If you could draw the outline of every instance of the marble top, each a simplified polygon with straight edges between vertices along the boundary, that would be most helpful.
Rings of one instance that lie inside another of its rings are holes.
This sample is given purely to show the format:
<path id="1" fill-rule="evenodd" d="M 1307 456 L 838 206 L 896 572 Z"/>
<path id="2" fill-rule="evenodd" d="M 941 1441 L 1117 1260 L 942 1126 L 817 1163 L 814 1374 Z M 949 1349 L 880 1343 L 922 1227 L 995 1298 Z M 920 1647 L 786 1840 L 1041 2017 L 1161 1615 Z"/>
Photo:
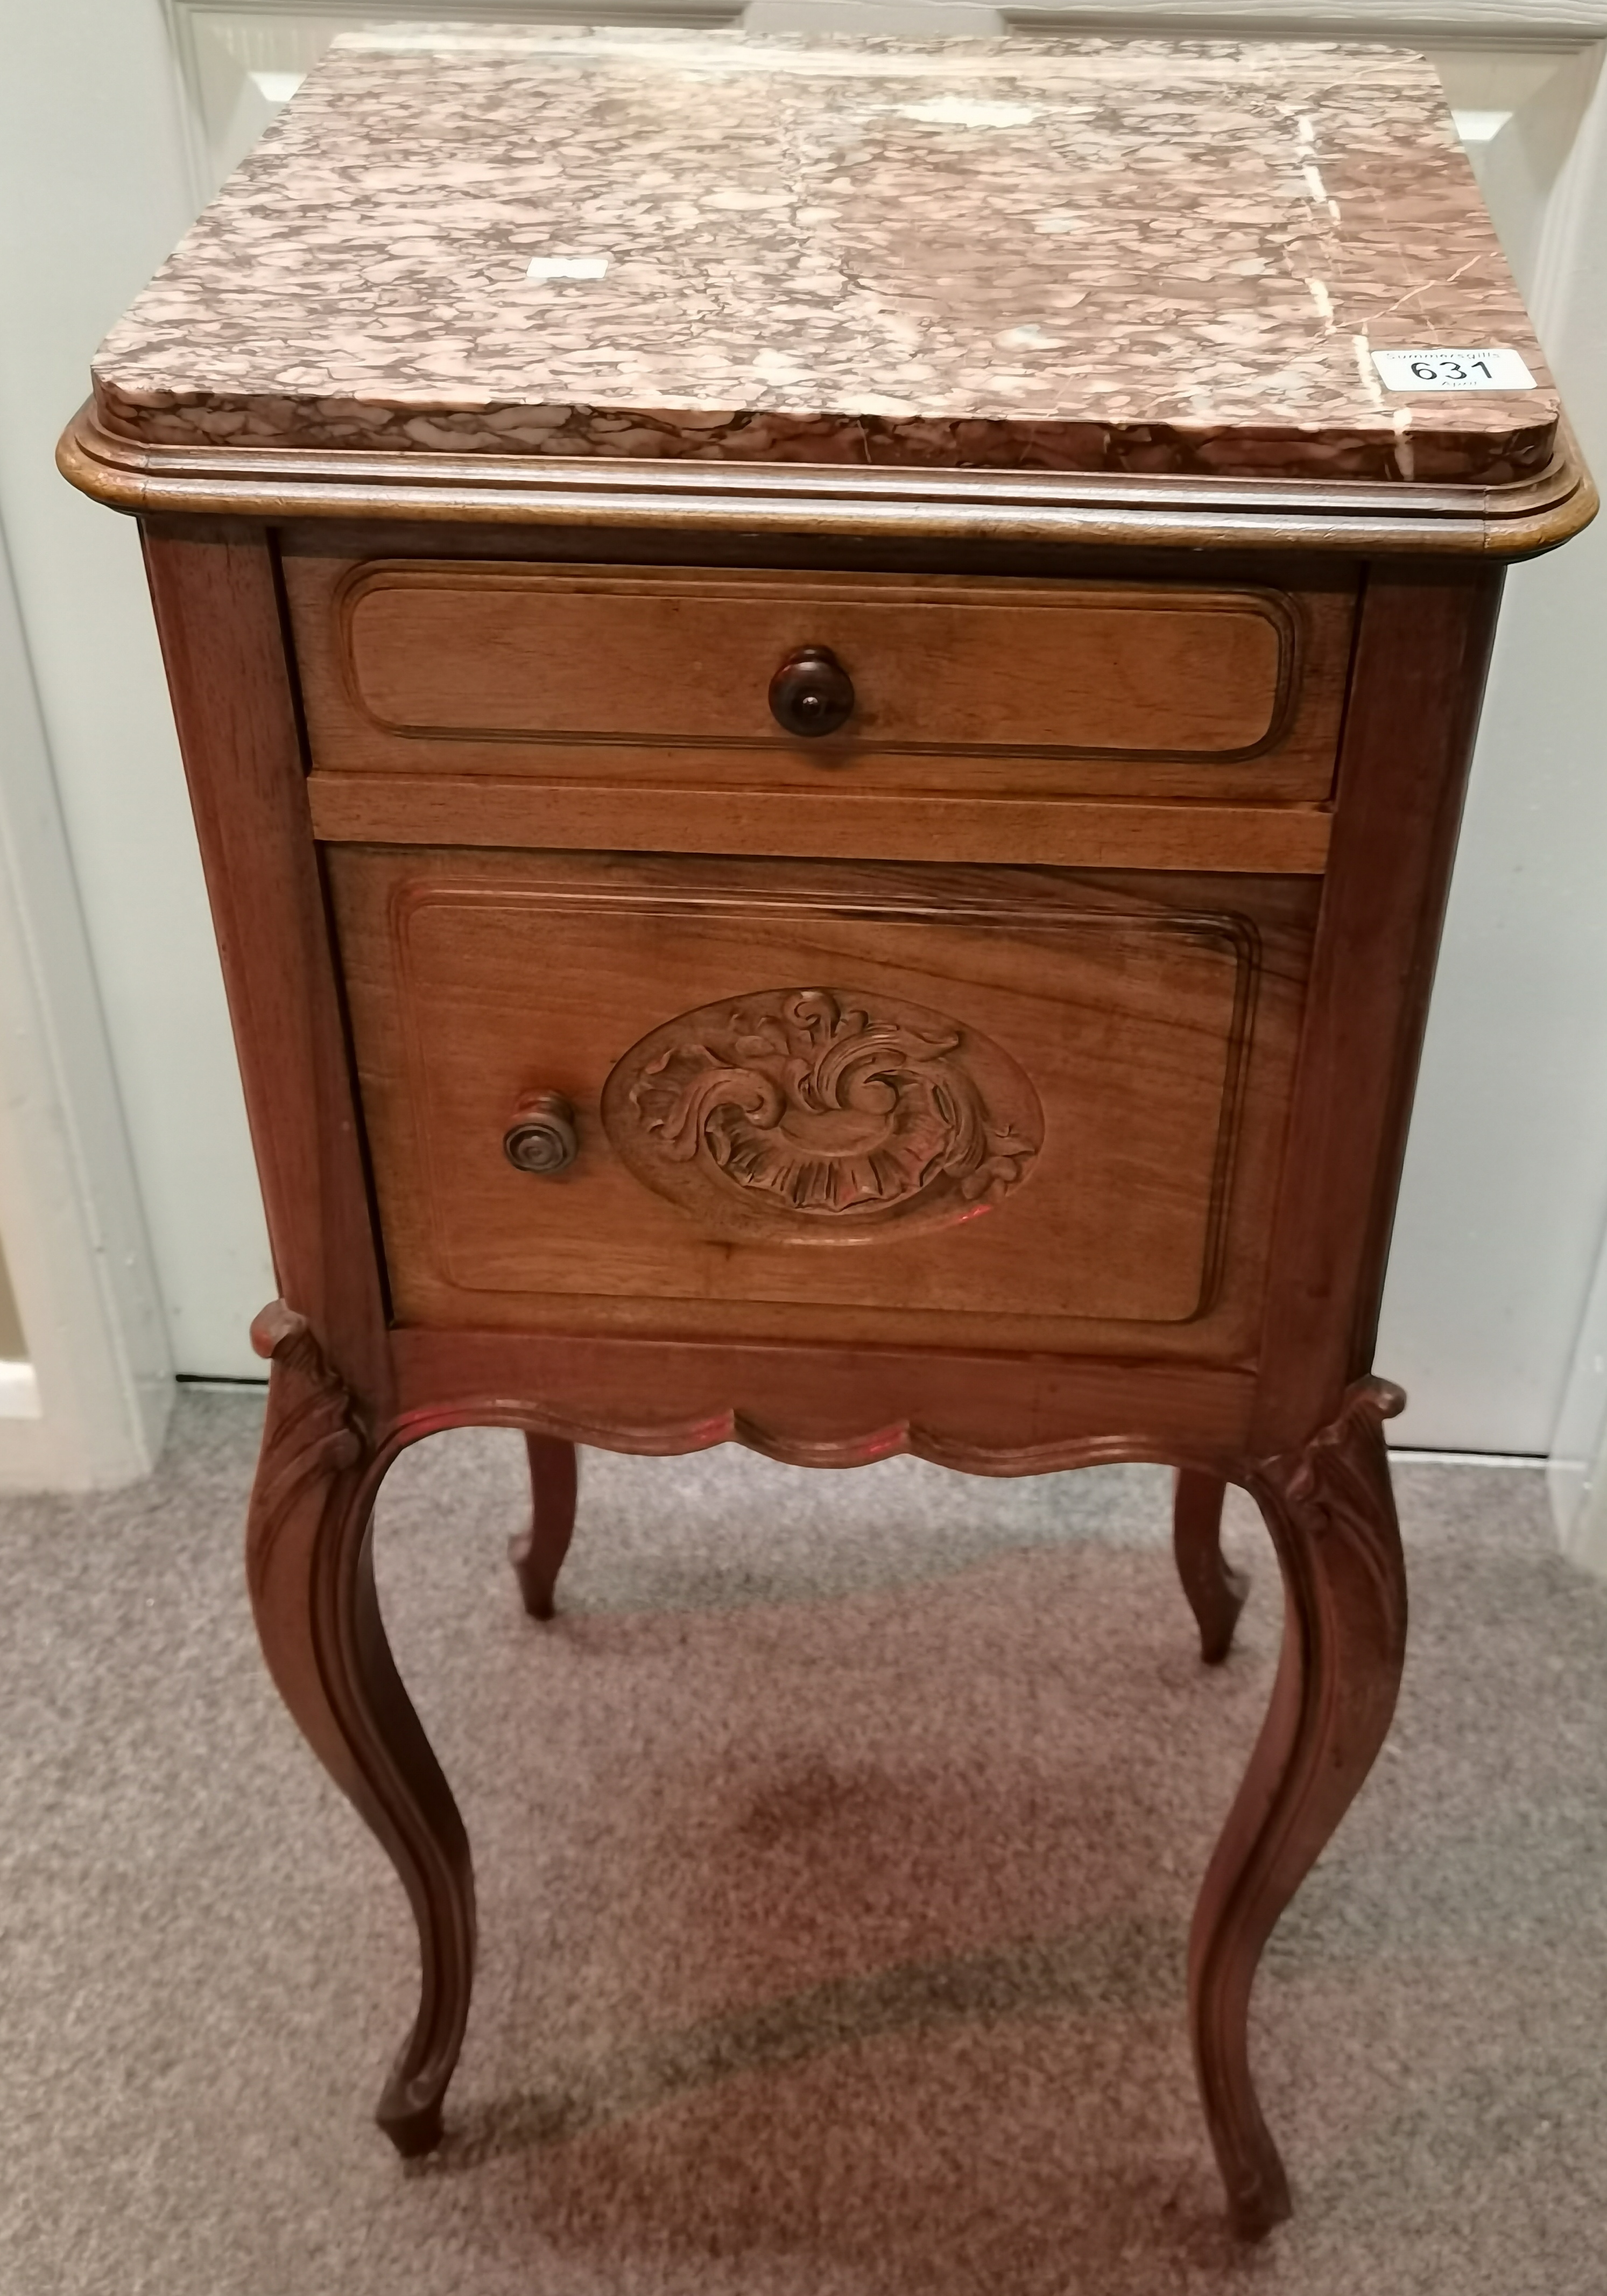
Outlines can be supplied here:
<path id="1" fill-rule="evenodd" d="M 722 33 L 410 26 L 342 37 L 102 347 L 93 370 L 102 426 L 148 444 L 1295 476 L 1503 484 L 1545 466 L 1553 451 L 1559 401 L 1430 65 L 1399 49 L 1313 44 L 789 39 Z M 1425 393 L 1387 388 L 1372 354 L 1388 348 L 1516 350 L 1536 387 Z"/>

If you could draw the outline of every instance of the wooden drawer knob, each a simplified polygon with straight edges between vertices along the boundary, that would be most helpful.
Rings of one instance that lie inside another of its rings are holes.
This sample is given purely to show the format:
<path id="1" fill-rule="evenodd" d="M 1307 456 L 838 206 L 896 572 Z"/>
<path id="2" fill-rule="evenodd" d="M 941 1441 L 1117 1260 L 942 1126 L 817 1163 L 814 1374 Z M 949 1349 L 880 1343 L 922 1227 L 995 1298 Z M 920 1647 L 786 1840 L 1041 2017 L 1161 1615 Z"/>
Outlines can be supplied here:
<path id="1" fill-rule="evenodd" d="M 769 702 L 773 716 L 784 730 L 792 734 L 811 737 L 828 735 L 844 726 L 856 705 L 852 682 L 829 648 L 808 646 L 793 652 L 778 668 L 769 686 Z"/>
<path id="2" fill-rule="evenodd" d="M 541 1092 L 523 1102 L 504 1137 L 503 1147 L 509 1160 L 518 1169 L 540 1176 L 550 1176 L 567 1168 L 577 1157 L 578 1139 L 573 1107 L 565 1097 L 554 1092 Z"/>

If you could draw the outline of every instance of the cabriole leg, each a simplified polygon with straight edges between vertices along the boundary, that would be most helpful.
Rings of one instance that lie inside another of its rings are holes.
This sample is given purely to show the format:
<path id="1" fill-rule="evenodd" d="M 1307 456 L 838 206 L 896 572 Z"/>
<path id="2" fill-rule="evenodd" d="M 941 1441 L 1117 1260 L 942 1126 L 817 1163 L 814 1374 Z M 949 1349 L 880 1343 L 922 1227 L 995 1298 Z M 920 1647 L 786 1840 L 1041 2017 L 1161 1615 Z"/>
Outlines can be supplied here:
<path id="1" fill-rule="evenodd" d="M 556 1581 L 570 1546 L 575 1519 L 578 1483 L 578 1456 L 575 1443 L 531 1432 L 526 1435 L 532 1488 L 532 1516 L 528 1528 L 510 1540 L 509 1553 L 527 1614 L 545 1621 L 553 1617 Z"/>
<path id="2" fill-rule="evenodd" d="M 475 1945 L 474 1890 L 468 1841 L 451 1792 L 396 1672 L 380 1620 L 372 1568 L 371 1513 L 381 1465 L 345 1390 L 303 1318 L 277 1302 L 253 1324 L 253 1344 L 272 1364 L 265 1436 L 249 1512 L 247 1560 L 251 1600 L 265 1657 L 283 1700 L 314 1751 L 387 1850 L 408 1892 L 420 1938 L 421 1988 L 419 2014 L 382 2092 L 377 2118 L 404 2156 L 428 2151 L 440 2138 L 443 2099 L 461 2046 L 472 1980 Z"/>
<path id="3" fill-rule="evenodd" d="M 1218 1665 L 1228 1656 L 1237 1620 L 1248 1594 L 1248 1579 L 1227 1563 L 1220 1546 L 1220 1523 L 1227 1486 L 1221 1479 L 1186 1469 L 1177 1473 L 1174 1496 L 1174 1553 L 1179 1576 L 1200 1631 L 1203 1657 L 1206 1664 Z"/>
<path id="4" fill-rule="evenodd" d="M 1251 2084 L 1247 2042 L 1247 2014 L 1259 1956 L 1283 1911 L 1341 1821 L 1379 1752 L 1394 1710 L 1405 1653 L 1407 1590 L 1381 1426 L 1405 1401 L 1399 1390 L 1368 1380 L 1351 1389 L 1340 1416 L 1301 1450 L 1263 1463 L 1249 1480 L 1277 1546 L 1286 1593 L 1284 1644 L 1269 1713 L 1200 1893 L 1190 1942 L 1190 2018 L 1202 2100 L 1236 2232 L 1257 2238 L 1290 2213 L 1287 2180 Z"/>

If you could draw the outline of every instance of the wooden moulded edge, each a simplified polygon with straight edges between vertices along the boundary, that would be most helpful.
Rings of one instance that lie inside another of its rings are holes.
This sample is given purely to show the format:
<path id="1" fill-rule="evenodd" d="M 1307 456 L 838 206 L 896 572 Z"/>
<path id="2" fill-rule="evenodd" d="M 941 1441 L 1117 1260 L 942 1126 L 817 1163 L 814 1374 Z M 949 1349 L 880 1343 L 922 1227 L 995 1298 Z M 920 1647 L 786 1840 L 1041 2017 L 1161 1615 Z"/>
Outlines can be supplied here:
<path id="1" fill-rule="evenodd" d="M 66 428 L 56 454 L 61 473 L 91 497 L 129 513 L 281 521 L 330 518 L 809 535 L 889 539 L 1179 548 L 1284 548 L 1321 552 L 1531 557 L 1559 545 L 1587 526 L 1599 506 L 1595 488 L 1565 423 L 1546 471 L 1508 488 L 1385 485 L 1372 482 L 906 469 L 902 468 L 377 454 L 348 450 L 150 447 L 106 431 L 87 404 Z"/>
<path id="2" fill-rule="evenodd" d="M 650 1342 L 656 1375 L 644 1390 L 641 1339 L 563 1331 L 505 1332 L 397 1327 L 389 1333 L 399 1419 L 415 1422 L 411 1436 L 456 1424 L 514 1426 L 615 1451 L 651 1456 L 686 1454 L 732 1440 L 789 1464 L 841 1469 L 907 1453 L 973 1475 L 1009 1476 L 1142 1460 L 1233 1476 L 1240 1472 L 1256 1380 L 1244 1368 L 976 1350 L 722 1342 L 664 1335 Z"/>
<path id="3" fill-rule="evenodd" d="M 651 597 L 744 611 L 768 599 L 865 608 L 937 605 L 951 609 L 1126 613 L 1152 619 L 1157 610 L 1154 594 L 1129 584 L 1012 582 L 1007 578 L 831 572 L 775 568 L 679 568 L 583 562 L 438 560 L 363 556 L 339 576 L 329 603 L 336 634 L 335 660 L 346 702 L 368 727 L 389 741 L 463 743 L 553 752 L 578 748 L 629 751 L 644 745 L 647 737 L 576 726 L 561 727 L 434 714 L 403 715 L 373 696 L 364 679 L 356 615 L 369 599 L 401 591 L 443 603 L 450 594 L 536 598 L 559 592 L 632 601 Z M 858 765 L 864 757 L 1037 758 L 1064 764 L 1117 758 L 1130 768 L 1156 764 L 1224 767 L 1254 762 L 1285 744 L 1301 701 L 1302 634 L 1289 596 L 1266 586 L 1235 581 L 1166 588 L 1165 616 L 1224 614 L 1260 619 L 1273 633 L 1277 661 L 1260 731 L 1240 742 L 1105 740 L 1062 744 L 1052 740 L 867 736 L 848 753 L 812 742 L 814 767 Z M 653 735 L 649 746 L 680 753 L 763 754 L 751 734 L 711 730 Z M 773 720 L 764 740 L 774 742 Z"/>
<path id="4" fill-rule="evenodd" d="M 1220 870 L 1236 873 L 1320 874 L 1326 867 L 1333 823 L 1328 807 L 1273 802 L 1221 806 L 1204 800 L 1024 799 L 968 792 L 953 798 L 903 790 L 839 793 L 826 808 L 816 791 L 503 779 L 314 770 L 307 782 L 314 832 L 324 842 L 659 851 L 905 860 L 955 859 L 1092 868 Z"/>

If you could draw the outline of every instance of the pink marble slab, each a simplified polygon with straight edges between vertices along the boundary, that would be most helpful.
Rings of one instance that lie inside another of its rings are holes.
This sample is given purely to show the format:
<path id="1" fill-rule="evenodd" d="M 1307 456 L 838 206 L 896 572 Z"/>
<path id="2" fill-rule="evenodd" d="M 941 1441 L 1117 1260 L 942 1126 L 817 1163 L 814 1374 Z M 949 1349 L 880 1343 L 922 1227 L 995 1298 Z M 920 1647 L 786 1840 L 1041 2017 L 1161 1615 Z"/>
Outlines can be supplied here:
<path id="1" fill-rule="evenodd" d="M 808 41 L 722 34 L 410 27 L 348 35 L 338 43 L 99 350 L 93 376 L 102 425 L 146 442 L 523 455 L 1513 481 L 1549 461 L 1559 413 L 1555 392 L 1430 65 L 1401 50 L 1310 44 Z M 1409 396 L 1382 386 L 1374 349 L 1489 346 L 1518 351 L 1536 388 Z M 587 258 L 598 276 L 530 278 L 530 263 Z"/>

